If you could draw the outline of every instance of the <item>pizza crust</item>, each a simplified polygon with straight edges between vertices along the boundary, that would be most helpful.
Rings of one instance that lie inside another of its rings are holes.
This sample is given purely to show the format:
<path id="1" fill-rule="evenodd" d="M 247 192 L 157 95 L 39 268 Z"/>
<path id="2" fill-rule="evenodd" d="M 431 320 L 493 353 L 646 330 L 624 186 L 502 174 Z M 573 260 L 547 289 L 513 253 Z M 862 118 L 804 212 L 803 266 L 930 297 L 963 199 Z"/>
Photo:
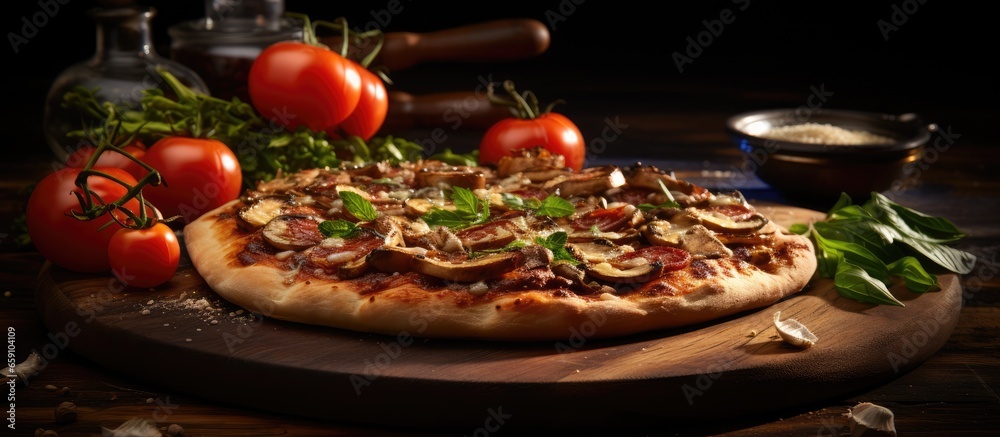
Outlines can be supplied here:
<path id="1" fill-rule="evenodd" d="M 789 254 L 788 260 L 769 273 L 756 268 L 737 270 L 724 260 L 705 260 L 718 273 L 706 279 L 687 278 L 697 285 L 694 290 L 677 295 L 642 296 L 637 293 L 596 298 L 556 297 L 545 291 L 510 292 L 497 299 L 474 299 L 470 306 L 465 291 L 444 290 L 427 291 L 409 282 L 365 296 L 348 287 L 350 282 L 312 281 L 285 281 L 285 272 L 267 265 L 236 266 L 230 261 L 242 248 L 243 240 L 236 237 L 234 221 L 221 218 L 238 200 L 192 222 L 185 227 L 184 238 L 189 256 L 198 272 L 213 290 L 228 301 L 264 316 L 289 321 L 359 331 L 396 335 L 404 332 L 414 336 L 519 341 L 559 341 L 581 332 L 588 338 L 614 337 L 655 330 L 691 325 L 770 305 L 787 296 L 801 291 L 814 275 L 816 262 L 810 239 L 794 234 L 777 234 L 775 245 L 785 245 Z"/>

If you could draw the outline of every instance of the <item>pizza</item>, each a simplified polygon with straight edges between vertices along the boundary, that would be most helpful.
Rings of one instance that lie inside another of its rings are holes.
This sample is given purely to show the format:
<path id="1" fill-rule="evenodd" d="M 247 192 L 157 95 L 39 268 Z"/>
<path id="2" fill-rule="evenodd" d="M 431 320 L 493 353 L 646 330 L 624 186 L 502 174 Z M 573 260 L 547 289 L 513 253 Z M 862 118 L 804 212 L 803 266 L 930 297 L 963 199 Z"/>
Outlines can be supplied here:
<path id="1" fill-rule="evenodd" d="M 423 337 L 521 341 L 564 339 L 585 323 L 594 328 L 588 337 L 613 337 L 696 324 L 766 306 L 802 290 L 812 278 L 817 263 L 811 242 L 771 222 L 738 192 L 714 192 L 650 165 L 588 167 L 578 172 L 565 168 L 563 157 L 538 149 L 524 149 L 493 166 L 457 166 L 434 160 L 315 169 L 280 175 L 188 224 L 182 234 L 190 260 L 211 289 L 230 302 L 268 317 L 313 325 L 380 334 L 416 333 Z"/>

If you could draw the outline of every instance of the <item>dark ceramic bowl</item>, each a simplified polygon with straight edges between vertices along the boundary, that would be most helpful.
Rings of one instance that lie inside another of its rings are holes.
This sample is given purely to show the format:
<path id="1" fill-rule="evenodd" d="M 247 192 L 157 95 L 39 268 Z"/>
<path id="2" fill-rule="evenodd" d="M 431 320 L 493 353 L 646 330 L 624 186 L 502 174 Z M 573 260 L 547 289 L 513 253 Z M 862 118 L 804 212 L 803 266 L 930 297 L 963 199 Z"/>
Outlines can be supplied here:
<path id="1" fill-rule="evenodd" d="M 804 197 L 825 202 L 827 198 L 835 200 L 842 191 L 856 198 L 867 198 L 872 191 L 884 191 L 903 181 L 907 165 L 919 160 L 936 125 L 924 123 L 916 114 L 895 115 L 858 111 L 821 109 L 804 111 L 800 109 L 778 109 L 743 113 L 730 117 L 726 124 L 727 133 L 747 157 L 744 169 L 755 172 L 760 179 L 776 190 L 790 197 Z M 863 131 L 891 138 L 892 142 L 888 144 L 835 145 L 803 143 L 769 139 L 760 136 L 773 127 L 808 123 L 828 124 L 846 129 Z"/>

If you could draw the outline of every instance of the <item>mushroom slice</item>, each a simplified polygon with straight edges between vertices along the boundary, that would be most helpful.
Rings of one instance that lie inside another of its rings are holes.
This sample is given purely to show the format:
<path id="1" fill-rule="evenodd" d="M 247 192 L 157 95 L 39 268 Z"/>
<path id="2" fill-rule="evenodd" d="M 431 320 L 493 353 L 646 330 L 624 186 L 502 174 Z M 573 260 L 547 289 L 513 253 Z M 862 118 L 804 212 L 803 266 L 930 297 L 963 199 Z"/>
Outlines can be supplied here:
<path id="1" fill-rule="evenodd" d="M 389 246 L 400 246 L 405 245 L 405 242 L 402 230 L 393 216 L 381 215 L 372 222 L 372 225 L 375 230 L 380 236 L 384 237 L 384 245 Z"/>
<path id="2" fill-rule="evenodd" d="M 325 238 L 318 228 L 323 219 L 314 216 L 306 215 L 279 215 L 268 222 L 262 229 L 262 235 L 267 242 L 277 249 L 299 251 L 319 244 Z"/>
<path id="3" fill-rule="evenodd" d="M 565 197 L 596 195 L 613 188 L 619 187 L 626 184 L 625 176 L 618 166 L 607 166 L 588 168 L 578 173 L 567 175 L 565 177 L 553 180 L 545 184 L 545 188 L 551 192 L 558 192 L 560 196 Z"/>
<path id="4" fill-rule="evenodd" d="M 809 329 L 795 319 L 790 319 L 780 320 L 780 310 L 773 315 L 774 324 L 782 339 L 790 344 L 802 348 L 808 348 L 814 345 L 819 340 Z"/>
<path id="5" fill-rule="evenodd" d="M 635 250 L 632 246 L 615 244 L 608 240 L 599 239 L 587 242 L 568 243 L 565 248 L 576 258 L 585 263 L 596 263 L 607 262 L 624 254 Z"/>
<path id="6" fill-rule="evenodd" d="M 723 214 L 697 210 L 692 208 L 688 210 L 694 214 L 705 227 L 717 232 L 736 234 L 751 234 L 762 228 L 768 224 L 768 220 L 757 212 L 745 219 L 735 220 Z"/>
<path id="7" fill-rule="evenodd" d="M 662 191 L 661 182 L 670 192 L 675 201 L 683 205 L 691 205 L 699 203 L 711 197 L 711 192 L 703 187 L 676 178 L 653 166 L 637 164 L 626 171 L 626 181 L 630 186 Z"/>
<path id="8" fill-rule="evenodd" d="M 417 257 L 422 257 L 428 252 L 427 249 L 416 247 L 394 247 L 382 246 L 374 250 L 365 257 L 366 262 L 371 266 L 381 271 L 389 273 L 400 272 L 407 272 L 413 270 L 412 265 L 412 261 Z"/>
<path id="9" fill-rule="evenodd" d="M 455 209 L 454 205 L 446 202 L 442 199 L 431 200 L 418 197 L 412 197 L 404 201 L 404 206 L 407 215 L 414 217 L 420 217 L 427 213 L 434 208 L 440 208 L 453 210 Z"/>
<path id="10" fill-rule="evenodd" d="M 446 280 L 457 282 L 473 282 L 496 277 L 513 270 L 520 264 L 523 255 L 518 252 L 502 252 L 488 255 L 471 260 L 464 260 L 458 263 L 422 256 L 414 257 L 412 263 L 413 270 L 424 274 Z"/>
<path id="11" fill-rule="evenodd" d="M 643 235 L 649 243 L 655 245 L 676 246 L 680 246 L 680 238 L 686 231 L 690 229 L 690 226 L 675 225 L 668 221 L 664 220 L 652 220 L 642 227 L 641 231 Z"/>
<path id="12" fill-rule="evenodd" d="M 454 234 L 460 239 L 463 246 L 471 251 L 478 251 L 502 248 L 517 238 L 516 232 L 518 229 L 517 225 L 507 218 L 502 220 L 495 220 L 463 229 Z"/>
<path id="13" fill-rule="evenodd" d="M 585 272 L 592 277 L 606 282 L 619 283 L 645 283 L 657 277 L 662 268 L 662 264 L 658 262 L 650 262 L 638 263 L 634 266 L 621 266 L 625 268 L 617 267 L 608 262 L 584 265 Z"/>
<path id="14" fill-rule="evenodd" d="M 238 219 L 237 223 L 240 228 L 246 230 L 251 230 L 262 227 L 274 218 L 283 214 L 284 210 L 290 205 L 289 198 L 284 196 L 266 196 L 258 199 L 251 204 L 240 209 L 237 214 Z"/>
<path id="15" fill-rule="evenodd" d="M 467 188 L 471 190 L 485 188 L 486 182 L 485 174 L 482 172 L 464 168 L 454 167 L 454 168 L 442 170 L 435 170 L 425 169 L 417 173 L 415 182 L 417 187 L 439 187 L 443 185 L 451 187 L 457 186 Z"/>
<path id="16" fill-rule="evenodd" d="M 561 173 L 565 167 L 565 156 L 553 153 L 542 147 L 534 147 L 532 148 L 523 148 L 512 151 L 510 156 L 505 156 L 500 159 L 497 165 L 498 176 L 504 178 L 518 173 L 531 172 L 535 172 L 556 171 Z"/>
<path id="17" fill-rule="evenodd" d="M 360 258 L 353 260 L 338 267 L 338 274 L 341 278 L 345 278 L 349 279 L 358 277 L 367 272 L 370 266 L 366 257 L 360 257 Z"/>
<path id="18" fill-rule="evenodd" d="M 568 241 L 572 243 L 587 242 L 598 240 L 605 240 L 615 244 L 624 244 L 638 240 L 641 235 L 638 229 L 627 229 L 621 232 L 602 232 L 580 231 L 574 232 L 568 236 Z"/>
<path id="19" fill-rule="evenodd" d="M 431 231 L 428 225 L 423 220 L 411 220 L 404 216 L 386 216 L 388 217 L 396 222 L 396 226 L 400 229 L 404 243 L 403 245 L 413 245 L 420 241 L 424 237 L 428 235 Z"/>
<path id="20" fill-rule="evenodd" d="M 685 232 L 679 237 L 679 247 L 689 252 L 696 259 L 700 259 L 723 258 L 732 256 L 733 252 L 720 241 L 713 232 L 709 231 L 706 227 L 699 225 L 695 225 Z"/>
<path id="21" fill-rule="evenodd" d="M 564 177 L 572 173 L 572 169 L 563 167 L 564 168 L 556 168 L 541 170 L 524 171 L 521 175 L 533 183 L 541 183 L 553 180 L 557 178 Z"/>

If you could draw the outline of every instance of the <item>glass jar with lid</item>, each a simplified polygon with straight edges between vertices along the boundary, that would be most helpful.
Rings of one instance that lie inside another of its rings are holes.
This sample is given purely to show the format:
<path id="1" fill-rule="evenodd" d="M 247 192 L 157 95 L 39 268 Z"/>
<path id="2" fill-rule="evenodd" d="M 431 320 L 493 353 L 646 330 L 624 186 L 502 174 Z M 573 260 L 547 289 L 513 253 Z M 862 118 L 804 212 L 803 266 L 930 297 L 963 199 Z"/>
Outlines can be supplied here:
<path id="1" fill-rule="evenodd" d="M 250 102 L 247 85 L 250 66 L 264 48 L 276 42 L 291 40 L 303 40 L 303 24 L 300 20 L 284 17 L 284 0 L 205 0 L 205 17 L 172 25 L 168 30 L 171 40 L 171 58 L 195 70 L 206 82 L 213 96 L 228 100 L 235 96 L 246 102 Z"/>
<path id="2" fill-rule="evenodd" d="M 165 69 L 184 84 L 197 92 L 208 93 L 208 87 L 194 71 L 179 63 L 159 55 L 155 50 L 152 38 L 151 22 L 156 13 L 155 8 L 136 6 L 121 7 L 100 7 L 89 10 L 88 15 L 96 22 L 97 36 L 95 54 L 89 59 L 71 66 L 58 75 L 48 92 L 43 119 L 43 127 L 47 142 L 59 160 L 63 160 L 79 146 L 79 141 L 66 137 L 69 132 L 81 130 L 83 126 L 80 113 L 77 109 L 63 107 L 63 95 L 79 85 L 94 91 L 98 102 L 112 102 L 121 109 L 136 110 L 141 109 L 140 101 L 146 89 L 161 88 L 167 96 L 173 95 L 169 87 L 156 69 Z"/>

